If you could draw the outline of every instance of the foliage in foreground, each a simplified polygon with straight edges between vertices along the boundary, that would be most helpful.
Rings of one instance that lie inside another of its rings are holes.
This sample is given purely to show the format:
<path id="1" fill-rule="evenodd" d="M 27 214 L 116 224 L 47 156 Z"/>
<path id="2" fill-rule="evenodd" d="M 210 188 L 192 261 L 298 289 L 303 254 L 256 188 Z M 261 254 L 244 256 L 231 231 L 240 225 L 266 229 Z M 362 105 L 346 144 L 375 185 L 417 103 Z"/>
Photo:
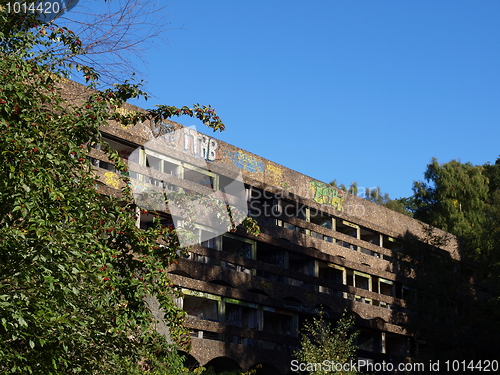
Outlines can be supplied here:
<path id="1" fill-rule="evenodd" d="M 146 231 L 136 228 L 137 210 L 131 203 L 130 189 L 125 189 L 120 200 L 98 194 L 98 185 L 87 157 L 91 144 L 101 142 L 100 126 L 111 120 L 127 124 L 185 114 L 195 117 L 214 129 L 222 130 L 224 126 L 210 107 L 180 108 L 164 106 L 155 111 L 127 116 L 120 116 L 115 110 L 126 100 L 142 94 L 138 87 L 125 83 L 106 90 L 95 90 L 99 75 L 90 67 L 78 66 L 94 89 L 77 101 L 67 102 L 59 84 L 73 68 L 64 58 L 81 52 L 82 41 L 68 29 L 42 23 L 34 18 L 0 11 L 0 374 L 173 374 L 186 373 L 176 349 L 189 350 L 189 334 L 183 324 L 184 312 L 176 307 L 173 300 L 178 296 L 166 274 L 166 269 L 175 259 L 179 247 L 177 238 L 159 225 Z M 144 301 L 154 297 L 159 303 L 169 324 L 169 335 L 159 335 L 155 329 L 157 322 Z M 108 151 L 118 170 L 125 173 L 126 167 L 115 152 Z M 56 55 L 52 53 L 56 45 L 66 52 Z"/>
<path id="2" fill-rule="evenodd" d="M 310 321 L 306 321 L 301 329 L 300 345 L 300 349 L 293 354 L 298 362 L 306 364 L 321 364 L 325 361 L 330 364 L 335 363 L 346 364 L 356 360 L 356 352 L 357 348 L 354 342 L 358 333 L 351 330 L 354 323 L 354 318 L 343 315 L 334 326 L 324 318 L 324 314 L 322 312 L 318 318 L 314 318 Z M 337 372 L 333 369 L 317 367 L 316 371 L 307 371 L 311 375 L 338 374 L 351 375 L 360 374 L 356 370 Z"/>

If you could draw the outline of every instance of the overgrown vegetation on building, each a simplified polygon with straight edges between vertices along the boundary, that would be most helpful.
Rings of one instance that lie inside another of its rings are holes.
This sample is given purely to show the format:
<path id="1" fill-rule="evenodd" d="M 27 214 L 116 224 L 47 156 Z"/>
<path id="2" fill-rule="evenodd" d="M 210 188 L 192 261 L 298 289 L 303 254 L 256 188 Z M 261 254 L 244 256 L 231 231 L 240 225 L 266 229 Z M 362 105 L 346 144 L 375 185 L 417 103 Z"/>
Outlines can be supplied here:
<path id="1" fill-rule="evenodd" d="M 1 11 L 0 16 L 0 359 L 0 374 L 143 374 L 179 374 L 184 370 L 176 349 L 189 350 L 189 333 L 183 324 L 184 312 L 173 303 L 178 294 L 172 287 L 165 269 L 176 259 L 179 246 L 176 238 L 159 225 L 145 231 L 136 227 L 136 212 L 129 189 L 122 190 L 121 200 L 99 194 L 97 182 L 87 155 L 93 142 L 102 142 L 99 127 L 110 120 L 127 124 L 184 113 L 198 118 L 213 129 L 223 130 L 223 125 L 213 110 L 207 107 L 196 110 L 189 108 L 162 107 L 158 110 L 127 116 L 119 115 L 116 111 L 126 100 L 143 94 L 138 86 L 126 82 L 105 90 L 96 90 L 100 73 L 88 66 L 73 65 L 68 57 L 81 53 L 83 41 L 67 28 L 41 22 L 34 15 Z M 78 100 L 68 101 L 60 85 L 69 72 L 81 71 L 93 90 Z M 158 300 L 169 323 L 169 337 L 157 334 L 155 321 L 145 301 L 150 297 Z M 118 171 L 125 173 L 126 167 L 115 152 L 107 150 Z"/>

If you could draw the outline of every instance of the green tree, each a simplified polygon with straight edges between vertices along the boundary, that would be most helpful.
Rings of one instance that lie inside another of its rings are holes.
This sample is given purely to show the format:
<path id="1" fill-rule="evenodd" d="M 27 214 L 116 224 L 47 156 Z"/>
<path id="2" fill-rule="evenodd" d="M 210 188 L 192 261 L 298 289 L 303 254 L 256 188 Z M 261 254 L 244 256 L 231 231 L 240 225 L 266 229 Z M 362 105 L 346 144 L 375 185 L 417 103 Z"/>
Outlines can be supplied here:
<path id="1" fill-rule="evenodd" d="M 486 225 L 483 231 L 483 239 L 486 243 L 482 250 L 481 262 L 486 270 L 486 276 L 488 281 L 493 284 L 498 295 L 500 295 L 500 236 L 500 156 L 493 165 L 487 164 L 483 165 L 484 172 L 489 181 L 489 191 L 486 210 Z"/>
<path id="2" fill-rule="evenodd" d="M 498 358 L 498 340 L 494 339 L 500 331 L 498 319 L 500 288 L 500 249 L 498 245 L 500 237 L 500 230 L 498 225 L 500 218 L 500 159 L 493 165 L 474 165 L 453 160 L 444 164 L 439 163 L 434 158 L 425 171 L 425 181 L 414 182 L 414 196 L 408 201 L 415 218 L 458 236 L 462 261 L 458 263 L 442 255 L 438 256 L 421 244 L 403 241 L 404 253 L 410 256 L 411 262 L 409 266 L 416 274 L 415 278 L 421 286 L 413 310 L 421 311 L 411 323 L 416 334 L 427 343 L 427 353 L 438 359 L 444 359 L 453 357 L 459 359 Z M 448 344 L 445 351 L 439 342 L 444 339 Z M 433 244 L 432 235 L 427 243 Z M 480 284 L 485 281 L 489 282 L 489 286 Z"/>
<path id="3" fill-rule="evenodd" d="M 225 127 L 211 107 L 180 108 L 163 106 L 154 111 L 122 116 L 115 111 L 128 99 L 143 94 L 137 85 L 126 83 L 104 90 L 96 90 L 99 74 L 89 66 L 71 64 L 65 57 L 83 52 L 80 38 L 68 29 L 41 22 L 33 15 L 2 12 L 0 17 L 0 373 L 4 374 L 178 374 L 184 370 L 176 349 L 189 350 L 189 333 L 183 324 L 184 312 L 176 307 L 173 300 L 178 296 L 165 272 L 181 249 L 174 233 L 169 233 L 159 224 L 145 232 L 136 228 L 137 213 L 129 187 L 124 188 L 117 198 L 100 194 L 99 185 L 87 156 L 93 142 L 102 143 L 99 127 L 111 120 L 125 125 L 185 114 L 199 119 L 214 130 L 221 130 Z M 75 67 L 83 73 L 91 88 L 71 102 L 64 90 L 64 79 Z M 107 150 L 118 171 L 126 176 L 127 168 L 115 151 Z M 165 315 L 164 320 L 155 318 L 151 311 L 152 301 L 158 303 Z M 155 328 L 168 321 L 167 335 L 160 335 Z"/>
<path id="4" fill-rule="evenodd" d="M 322 312 L 318 318 L 314 318 L 310 321 L 306 321 L 300 331 L 300 349 L 295 352 L 294 356 L 298 362 L 304 364 L 305 368 L 309 374 L 313 375 L 334 374 L 345 374 L 349 375 L 360 374 L 355 370 L 337 372 L 334 368 L 335 362 L 342 365 L 356 361 L 356 350 L 355 339 L 359 333 L 351 331 L 354 323 L 354 318 L 343 315 L 334 326 L 324 318 L 324 314 Z M 315 364 L 321 364 L 314 368 Z"/>
<path id="5" fill-rule="evenodd" d="M 412 201 L 415 218 L 459 236 L 466 244 L 468 255 L 473 256 L 479 255 L 483 246 L 482 241 L 485 235 L 484 229 L 488 226 L 486 213 L 489 190 L 489 181 L 483 166 L 475 166 L 470 163 L 463 163 L 453 160 L 445 164 L 440 164 L 434 158 L 424 174 L 426 182 L 419 181 L 414 183 L 413 189 L 414 193 Z"/>

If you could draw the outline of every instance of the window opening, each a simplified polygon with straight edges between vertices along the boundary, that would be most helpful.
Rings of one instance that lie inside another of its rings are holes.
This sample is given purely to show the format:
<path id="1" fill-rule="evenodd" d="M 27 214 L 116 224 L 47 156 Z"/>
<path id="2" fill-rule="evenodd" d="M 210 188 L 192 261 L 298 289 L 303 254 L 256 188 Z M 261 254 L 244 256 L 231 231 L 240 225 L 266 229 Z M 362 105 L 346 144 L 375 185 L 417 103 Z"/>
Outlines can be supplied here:
<path id="1" fill-rule="evenodd" d="M 392 237 L 384 235 L 383 238 L 383 247 L 391 250 L 396 252 L 401 250 L 401 246 L 397 241 L 397 240 Z"/>
<path id="2" fill-rule="evenodd" d="M 356 274 L 355 275 L 355 287 L 367 290 L 370 290 L 370 279 L 366 277 Z"/>
<path id="3" fill-rule="evenodd" d="M 380 234 L 365 228 L 361 227 L 360 230 L 360 239 L 367 242 L 371 243 L 375 245 L 380 246 Z"/>
<path id="4" fill-rule="evenodd" d="M 374 351 L 374 332 L 362 331 L 361 331 L 356 339 L 358 348 L 361 350 L 372 351 Z"/>
<path id="5" fill-rule="evenodd" d="M 300 254 L 293 253 L 289 253 L 288 259 L 289 261 L 288 268 L 292 271 L 300 272 L 305 274 L 312 275 L 314 274 L 314 259 Z"/>
<path id="6" fill-rule="evenodd" d="M 333 217 L 321 211 L 317 210 L 313 208 L 310 208 L 310 222 L 328 229 L 333 229 Z"/>
<path id="7" fill-rule="evenodd" d="M 213 249 L 219 249 L 220 247 L 219 241 L 220 242 L 219 238 L 216 233 L 212 231 L 207 227 L 201 226 L 202 225 L 197 225 L 195 232 L 198 237 L 198 241 L 202 246 Z"/>
<path id="8" fill-rule="evenodd" d="M 318 273 L 319 278 L 326 280 L 330 280 L 338 283 L 343 284 L 343 278 L 345 270 L 344 268 L 330 263 L 323 262 L 319 262 L 318 266 L 319 270 L 319 275 Z"/>
<path id="9" fill-rule="evenodd" d="M 154 225 L 154 219 L 156 215 L 153 214 L 148 212 L 149 213 L 140 213 L 140 228 L 144 230 L 146 230 L 153 227 Z M 168 215 L 164 215 L 160 214 L 159 217 L 161 225 L 165 228 L 174 229 L 174 224 L 172 218 Z"/>
<path id="10" fill-rule="evenodd" d="M 229 234 L 224 234 L 222 237 L 222 250 L 233 254 L 247 258 L 253 259 L 255 256 L 255 242 L 251 240 Z"/>
<path id="11" fill-rule="evenodd" d="M 379 293 L 385 295 L 390 296 L 394 296 L 394 282 L 392 281 L 380 278 L 379 281 Z"/>
<path id="12" fill-rule="evenodd" d="M 296 334 L 296 330 L 293 329 L 293 317 L 289 315 L 284 314 L 265 310 L 263 313 L 263 331 L 278 334 L 289 335 Z"/>
<path id="13" fill-rule="evenodd" d="M 336 219 L 336 231 L 350 236 L 356 238 L 358 238 L 359 228 L 359 226 L 357 225 L 344 220 L 338 219 Z"/>
<path id="14" fill-rule="evenodd" d="M 218 301 L 216 300 L 190 295 L 185 295 L 183 302 L 183 310 L 190 316 L 195 318 L 214 321 L 218 321 Z"/>
<path id="15" fill-rule="evenodd" d="M 238 326 L 247 329 L 258 329 L 258 320 L 259 312 L 256 305 L 250 304 L 244 302 L 231 299 L 226 299 L 225 308 L 225 323 Z"/>
<path id="16" fill-rule="evenodd" d="M 218 189 L 215 182 L 215 174 L 207 171 L 202 171 L 195 167 L 184 165 L 184 179 L 201 185 L 207 187 L 214 189 Z"/>
<path id="17" fill-rule="evenodd" d="M 286 218 L 294 217 L 302 220 L 306 220 L 307 216 L 307 206 L 303 205 L 298 202 L 294 202 L 287 200 L 281 199 L 276 202 L 278 207 L 277 211 L 281 214 Z"/>
<path id="18" fill-rule="evenodd" d="M 280 267 L 285 268 L 285 250 L 276 246 L 272 245 L 262 242 L 257 242 L 257 252 L 256 259 L 264 262 L 279 266 Z"/>

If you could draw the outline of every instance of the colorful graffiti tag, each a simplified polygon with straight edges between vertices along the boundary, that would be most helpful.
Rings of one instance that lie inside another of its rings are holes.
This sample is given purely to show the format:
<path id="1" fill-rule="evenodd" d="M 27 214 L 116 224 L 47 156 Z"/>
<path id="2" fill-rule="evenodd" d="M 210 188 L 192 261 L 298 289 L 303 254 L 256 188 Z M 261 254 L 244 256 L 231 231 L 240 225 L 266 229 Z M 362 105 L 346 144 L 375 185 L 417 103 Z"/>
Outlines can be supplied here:
<path id="1" fill-rule="evenodd" d="M 266 172 L 268 172 L 269 178 L 271 182 L 273 185 L 278 186 L 282 178 L 283 171 L 280 167 L 267 163 L 266 168 Z"/>
<path id="2" fill-rule="evenodd" d="M 280 184 L 280 188 L 281 187 L 285 189 L 290 189 L 290 186 L 284 181 L 283 180 Z"/>
<path id="3" fill-rule="evenodd" d="M 120 107 L 116 109 L 116 112 L 122 116 L 133 115 L 137 113 L 137 111 L 133 111 L 126 109 L 122 107 Z M 122 129 L 123 128 L 127 128 L 127 125 L 123 124 L 121 124 Z"/>
<path id="4" fill-rule="evenodd" d="M 112 172 L 106 172 L 104 175 L 105 184 L 117 189 L 119 188 L 119 179 L 118 175 Z"/>
<path id="5" fill-rule="evenodd" d="M 243 169 L 249 172 L 264 172 L 264 164 L 258 160 L 252 155 L 246 154 L 240 151 L 236 152 L 232 152 L 225 150 L 225 153 L 233 162 L 239 169 Z"/>
<path id="6" fill-rule="evenodd" d="M 310 188 L 314 194 L 314 201 L 321 204 L 329 204 L 335 207 L 337 210 L 342 211 L 342 207 L 344 200 L 344 192 L 334 187 L 318 181 L 310 181 Z"/>
<path id="7" fill-rule="evenodd" d="M 217 160 L 217 151 L 219 147 L 217 140 L 214 139 L 202 134 L 191 128 L 184 128 L 183 145 L 184 150 L 194 155 L 202 158 L 206 160 L 211 162 Z"/>
<path id="8" fill-rule="evenodd" d="M 173 148 L 187 155 L 191 155 L 209 162 L 212 162 L 218 159 L 219 144 L 217 140 L 196 131 L 194 128 L 185 127 L 178 129 L 172 128 L 165 134 L 148 142 L 148 149 L 169 156 L 169 148 Z M 172 155 L 174 157 L 178 158 L 178 156 Z M 168 125 L 163 124 L 167 127 Z"/>

